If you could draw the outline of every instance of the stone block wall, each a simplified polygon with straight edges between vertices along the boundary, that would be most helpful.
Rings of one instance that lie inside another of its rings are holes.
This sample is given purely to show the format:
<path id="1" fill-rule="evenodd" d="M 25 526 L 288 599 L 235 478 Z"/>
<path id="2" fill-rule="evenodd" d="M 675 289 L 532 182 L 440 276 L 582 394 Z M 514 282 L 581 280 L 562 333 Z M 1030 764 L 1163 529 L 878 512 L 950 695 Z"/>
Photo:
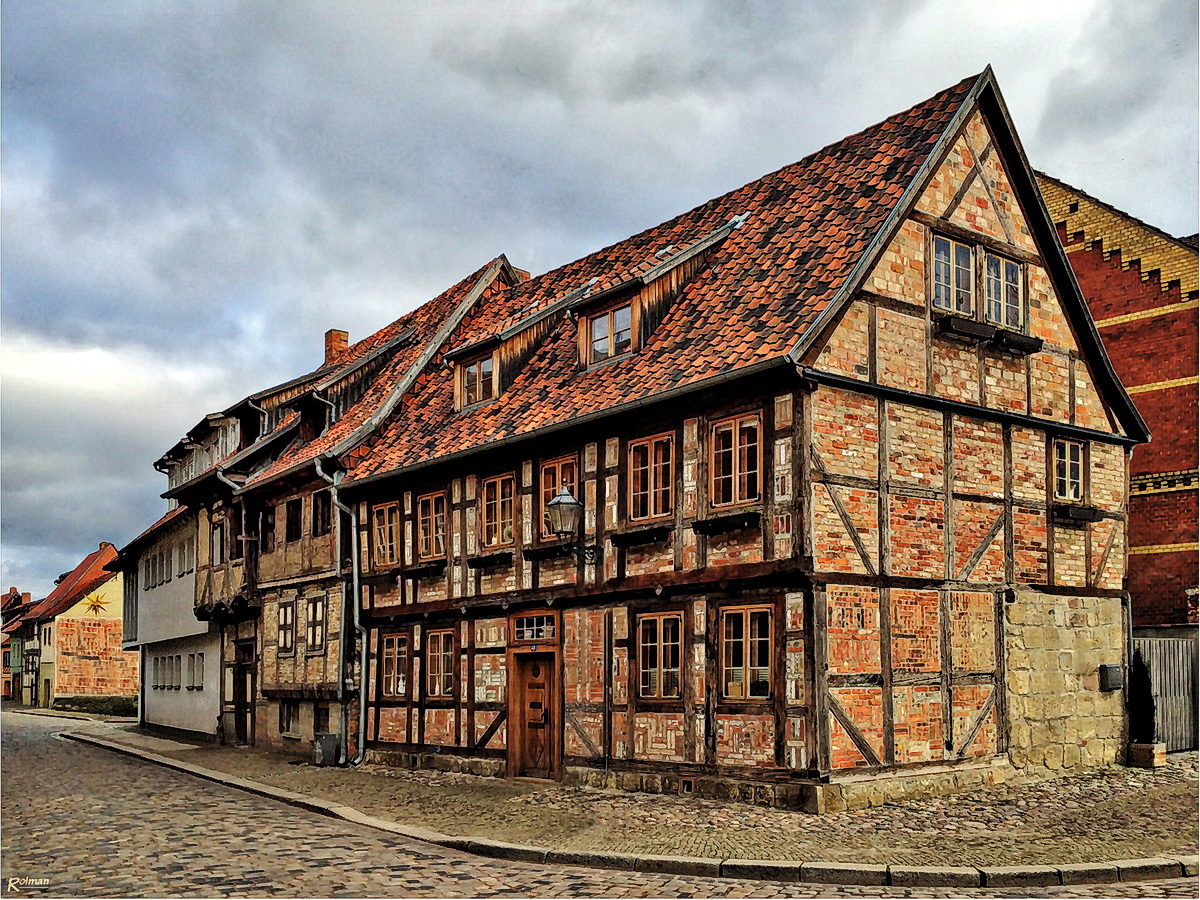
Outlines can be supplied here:
<path id="1" fill-rule="evenodd" d="M 1014 768 L 1042 767 L 1057 770 L 1113 764 L 1122 760 L 1124 737 L 1124 691 L 1100 692 L 1098 666 L 1123 662 L 1125 631 L 1120 599 L 1113 597 L 1071 597 L 1019 591 L 1014 602 L 1005 604 L 1007 707 L 1009 726 L 1009 755 Z"/>

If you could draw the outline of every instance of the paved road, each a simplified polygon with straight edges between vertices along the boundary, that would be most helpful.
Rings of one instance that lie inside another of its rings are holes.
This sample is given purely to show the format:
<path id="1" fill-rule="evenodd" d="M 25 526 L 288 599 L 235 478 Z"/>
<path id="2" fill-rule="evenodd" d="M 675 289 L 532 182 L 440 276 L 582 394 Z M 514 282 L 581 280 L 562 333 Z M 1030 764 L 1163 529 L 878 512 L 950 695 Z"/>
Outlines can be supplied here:
<path id="1" fill-rule="evenodd" d="M 0 892 L 9 897 L 197 896 L 364 897 L 630 897 L 1031 896 L 1028 889 L 1006 892 L 955 889 L 946 891 L 783 884 L 551 867 L 483 859 L 389 836 L 88 746 L 54 739 L 55 730 L 78 728 L 81 722 L 7 712 L 3 712 L 3 831 L 0 846 Z M 1195 897 L 1195 879 L 1094 887 L 1047 889 L 1040 897 Z"/>

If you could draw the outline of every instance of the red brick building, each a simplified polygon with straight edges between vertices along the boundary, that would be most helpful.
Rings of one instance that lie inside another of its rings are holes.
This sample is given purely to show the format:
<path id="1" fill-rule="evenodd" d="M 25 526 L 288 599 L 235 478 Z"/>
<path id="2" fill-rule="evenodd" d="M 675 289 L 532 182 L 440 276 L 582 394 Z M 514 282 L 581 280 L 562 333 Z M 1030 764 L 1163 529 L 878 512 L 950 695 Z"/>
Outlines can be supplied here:
<path id="1" fill-rule="evenodd" d="M 1135 626 L 1172 625 L 1197 622 L 1198 480 L 1198 338 L 1198 259 L 1195 236 L 1177 239 L 1048 175 L 1038 174 L 1039 185 L 1080 286 L 1117 371 L 1151 431 L 1152 442 L 1135 449 L 1130 467 L 1129 552 L 1127 586 L 1132 596 Z"/>

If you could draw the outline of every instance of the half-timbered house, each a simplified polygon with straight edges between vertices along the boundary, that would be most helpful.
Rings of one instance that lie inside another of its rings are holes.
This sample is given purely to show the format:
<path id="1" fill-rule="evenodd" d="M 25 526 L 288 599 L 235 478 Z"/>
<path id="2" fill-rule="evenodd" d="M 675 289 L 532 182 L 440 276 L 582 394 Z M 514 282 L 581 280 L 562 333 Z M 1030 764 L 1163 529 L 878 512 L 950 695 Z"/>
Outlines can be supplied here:
<path id="1" fill-rule="evenodd" d="M 355 589 L 367 635 L 364 746 L 379 758 L 410 764 L 835 809 L 909 792 L 991 782 L 1027 764 L 1060 769 L 1113 762 L 1123 753 L 1125 479 L 1129 447 L 1149 436 L 1109 363 L 1052 228 L 990 69 L 905 112 L 663 224 L 556 270 L 497 292 L 471 310 L 444 349 L 444 363 L 415 384 L 348 467 L 342 495 L 353 500 L 360 556 Z M 579 534 L 561 535 L 551 501 L 582 505 Z"/>

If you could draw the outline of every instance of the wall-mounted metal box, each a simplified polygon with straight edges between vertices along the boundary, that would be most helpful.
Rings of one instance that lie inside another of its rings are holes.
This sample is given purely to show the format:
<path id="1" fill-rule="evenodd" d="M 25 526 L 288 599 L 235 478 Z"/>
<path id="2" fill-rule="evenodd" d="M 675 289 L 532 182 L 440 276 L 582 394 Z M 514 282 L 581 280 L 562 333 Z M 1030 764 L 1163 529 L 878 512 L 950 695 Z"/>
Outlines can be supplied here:
<path id="1" fill-rule="evenodd" d="M 1101 664 L 1099 667 L 1099 687 L 1102 692 L 1112 692 L 1123 688 L 1123 667 L 1116 664 Z"/>

